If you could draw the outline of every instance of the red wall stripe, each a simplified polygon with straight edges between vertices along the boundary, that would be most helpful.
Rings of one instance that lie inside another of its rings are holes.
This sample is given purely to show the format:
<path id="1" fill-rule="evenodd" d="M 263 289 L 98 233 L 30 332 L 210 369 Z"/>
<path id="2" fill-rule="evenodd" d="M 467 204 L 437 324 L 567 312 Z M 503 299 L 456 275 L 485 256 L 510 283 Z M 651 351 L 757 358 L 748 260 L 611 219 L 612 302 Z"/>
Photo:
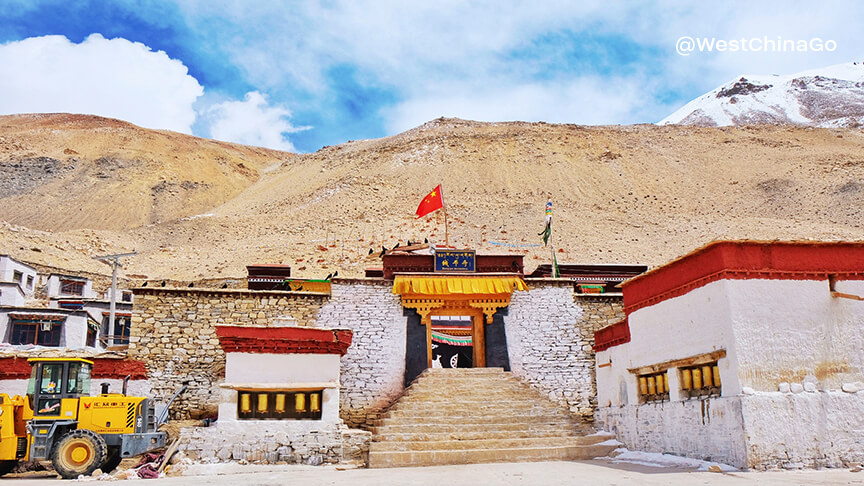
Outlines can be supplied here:
<path id="1" fill-rule="evenodd" d="M 337 354 L 344 355 L 352 342 L 353 332 L 349 330 L 338 330 L 295 327 L 273 328 L 258 328 L 231 326 L 217 326 L 216 330 L 221 346 L 225 352 L 237 352 L 283 354 L 291 353 L 304 354 Z"/>
<path id="2" fill-rule="evenodd" d="M 92 373 L 92 378 L 97 379 L 122 379 L 129 375 L 134 380 L 143 379 L 147 379 L 147 372 L 145 364 L 141 361 L 125 359 L 91 358 L 85 358 L 94 362 L 94 367 Z M 16 358 L 0 358 L 0 379 L 29 379 L 31 372 L 31 367 L 26 358 Z"/>
<path id="3" fill-rule="evenodd" d="M 629 325 L 626 318 L 618 323 L 610 325 L 595 332 L 594 335 L 595 342 L 594 347 L 594 352 L 600 352 L 615 346 L 629 342 L 631 338 L 630 334 Z"/>
<path id="4" fill-rule="evenodd" d="M 683 295 L 694 289 L 722 279 L 827 280 L 829 275 L 836 275 L 839 280 L 864 280 L 864 242 L 768 242 L 746 241 L 722 241 L 709 244 L 665 265 L 622 283 L 625 312 L 628 315 L 637 310 L 677 296 Z"/>

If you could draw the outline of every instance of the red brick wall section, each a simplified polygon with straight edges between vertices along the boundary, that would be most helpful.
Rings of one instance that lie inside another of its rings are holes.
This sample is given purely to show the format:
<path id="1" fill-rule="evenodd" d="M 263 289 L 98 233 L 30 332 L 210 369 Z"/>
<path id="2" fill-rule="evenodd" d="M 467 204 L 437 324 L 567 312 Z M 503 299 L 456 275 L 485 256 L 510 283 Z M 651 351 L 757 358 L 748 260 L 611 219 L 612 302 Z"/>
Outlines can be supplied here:
<path id="1" fill-rule="evenodd" d="M 322 329 L 295 327 L 275 328 L 262 328 L 231 326 L 216 326 L 216 331 L 221 346 L 226 353 L 235 352 L 281 354 L 295 353 L 300 354 L 337 354 L 344 355 L 351 343 L 353 335 L 352 330 L 338 329 Z"/>
<path id="2" fill-rule="evenodd" d="M 625 313 L 629 315 L 637 310 L 686 293 L 709 283 L 723 279 L 828 280 L 828 275 L 835 275 L 840 280 L 864 280 L 864 242 L 771 242 L 749 241 L 718 241 L 705 246 L 687 255 L 626 282 L 622 283 Z"/>
<path id="3" fill-rule="evenodd" d="M 94 365 L 92 376 L 95 379 L 122 379 L 130 375 L 132 380 L 147 379 L 146 368 L 143 362 L 135 360 L 121 359 L 97 358 L 93 358 Z M 13 379 L 29 379 L 31 372 L 31 367 L 26 358 L 0 358 L 0 380 Z"/>

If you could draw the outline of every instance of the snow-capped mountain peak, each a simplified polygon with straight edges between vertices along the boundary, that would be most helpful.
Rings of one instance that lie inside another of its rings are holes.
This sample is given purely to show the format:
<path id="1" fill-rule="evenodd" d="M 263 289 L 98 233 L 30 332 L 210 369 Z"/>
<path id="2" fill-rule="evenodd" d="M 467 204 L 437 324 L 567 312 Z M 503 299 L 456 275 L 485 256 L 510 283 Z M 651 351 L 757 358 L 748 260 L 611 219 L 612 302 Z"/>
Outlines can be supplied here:
<path id="1" fill-rule="evenodd" d="M 789 124 L 831 127 L 855 127 L 864 125 L 864 63 L 845 63 L 824 68 L 805 71 L 790 75 L 744 75 L 717 88 L 693 100 L 658 123 L 706 126 L 722 126 L 764 123 L 773 124 Z"/>

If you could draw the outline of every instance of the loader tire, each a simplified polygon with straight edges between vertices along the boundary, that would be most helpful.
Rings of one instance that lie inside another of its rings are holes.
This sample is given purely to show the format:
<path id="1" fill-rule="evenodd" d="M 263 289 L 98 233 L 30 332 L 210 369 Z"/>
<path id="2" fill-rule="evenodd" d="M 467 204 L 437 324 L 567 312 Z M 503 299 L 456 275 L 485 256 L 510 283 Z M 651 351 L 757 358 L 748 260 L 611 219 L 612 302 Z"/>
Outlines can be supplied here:
<path id="1" fill-rule="evenodd" d="M 77 478 L 81 475 L 88 476 L 105 462 L 107 451 L 106 443 L 101 436 L 89 430 L 79 429 L 70 431 L 61 437 L 55 445 L 52 455 L 52 463 L 56 472 L 65 479 L 72 479 Z"/>
<path id="2" fill-rule="evenodd" d="M 113 447 L 108 449 L 105 460 L 100 468 L 104 473 L 110 473 L 117 468 L 117 467 L 121 462 L 123 458 L 121 456 L 120 449 L 116 447 Z"/>
<path id="3" fill-rule="evenodd" d="M 1 477 L 10 472 L 15 468 L 18 462 L 17 460 L 10 460 L 6 461 L 0 461 L 0 477 Z"/>

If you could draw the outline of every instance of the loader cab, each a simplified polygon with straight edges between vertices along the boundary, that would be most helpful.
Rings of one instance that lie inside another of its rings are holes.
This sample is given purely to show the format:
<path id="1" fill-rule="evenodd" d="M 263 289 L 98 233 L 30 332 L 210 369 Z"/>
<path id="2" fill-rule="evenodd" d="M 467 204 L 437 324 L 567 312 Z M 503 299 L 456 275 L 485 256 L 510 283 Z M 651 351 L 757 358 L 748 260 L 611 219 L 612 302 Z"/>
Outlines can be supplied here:
<path id="1" fill-rule="evenodd" d="M 82 396 L 90 396 L 92 361 L 78 358 L 55 359 L 47 358 L 34 358 L 27 361 L 31 362 L 32 370 L 30 380 L 28 384 L 27 395 L 35 417 L 56 416 L 63 416 L 67 411 L 63 404 L 63 399 L 76 399 Z"/>

